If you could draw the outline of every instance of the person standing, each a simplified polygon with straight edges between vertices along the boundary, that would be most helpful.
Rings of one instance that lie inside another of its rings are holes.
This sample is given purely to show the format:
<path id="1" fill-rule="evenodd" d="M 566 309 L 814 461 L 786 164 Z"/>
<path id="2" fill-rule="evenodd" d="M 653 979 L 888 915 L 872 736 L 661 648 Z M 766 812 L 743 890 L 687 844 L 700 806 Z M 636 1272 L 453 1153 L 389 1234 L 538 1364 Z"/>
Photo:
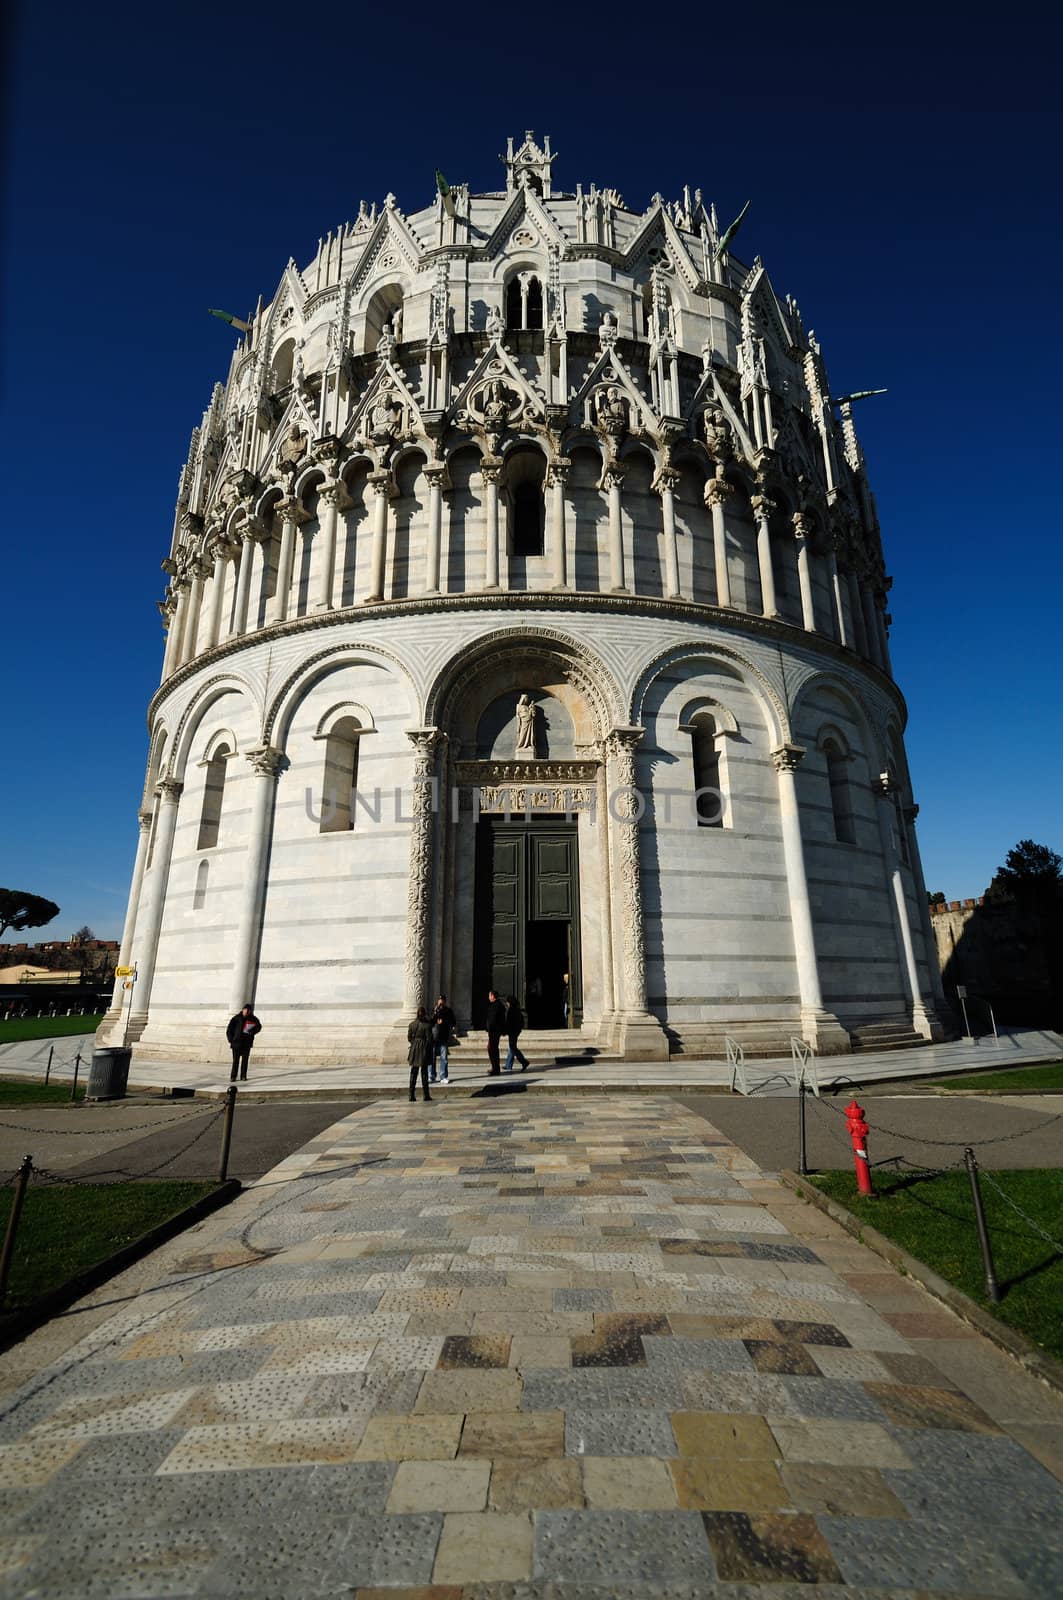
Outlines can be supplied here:
<path id="1" fill-rule="evenodd" d="M 500 1040 L 506 1029 L 506 1007 L 492 988 L 488 994 L 488 1004 L 485 1022 L 487 1033 L 487 1049 L 490 1067 L 489 1075 L 501 1075 L 500 1056 Z"/>
<path id="2" fill-rule="evenodd" d="M 509 995 L 506 1004 L 506 1030 L 508 1041 L 508 1051 L 504 1068 L 505 1072 L 512 1072 L 514 1059 L 520 1060 L 522 1073 L 527 1071 L 528 1059 L 519 1048 L 518 1039 L 524 1028 L 524 1018 L 522 1010 L 515 996 Z"/>
<path id="3" fill-rule="evenodd" d="M 424 1101 L 430 1101 L 428 1074 L 432 1058 L 432 1032 L 425 1008 L 421 1005 L 417 1011 L 416 1019 L 408 1026 L 408 1062 L 410 1067 L 409 1088 L 409 1100 L 414 1103 L 417 1077 L 420 1073 Z"/>
<path id="4" fill-rule="evenodd" d="M 439 1082 L 444 1085 L 449 1084 L 449 1075 L 448 1052 L 453 1032 L 456 1026 L 456 1017 L 448 1002 L 446 995 L 441 993 L 436 1003 L 431 1019 L 433 1055 L 430 1079 L 433 1083 L 437 1081 L 437 1057 L 439 1069 Z"/>
<path id="5" fill-rule="evenodd" d="M 255 1036 L 261 1031 L 262 1024 L 255 1014 L 250 1003 L 246 1003 L 239 1012 L 231 1018 L 227 1026 L 226 1035 L 232 1051 L 232 1064 L 230 1081 L 247 1080 L 249 1059 Z"/>

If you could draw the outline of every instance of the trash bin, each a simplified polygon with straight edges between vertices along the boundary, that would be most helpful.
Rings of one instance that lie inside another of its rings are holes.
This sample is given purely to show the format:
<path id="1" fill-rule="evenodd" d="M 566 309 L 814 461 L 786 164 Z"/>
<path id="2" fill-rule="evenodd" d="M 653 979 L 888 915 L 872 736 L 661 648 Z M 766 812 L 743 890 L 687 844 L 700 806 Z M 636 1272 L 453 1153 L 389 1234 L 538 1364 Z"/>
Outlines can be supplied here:
<path id="1" fill-rule="evenodd" d="M 86 1097 L 90 1100 L 101 1100 L 121 1098 L 125 1096 L 132 1049 L 125 1047 L 96 1048 L 93 1053 Z"/>

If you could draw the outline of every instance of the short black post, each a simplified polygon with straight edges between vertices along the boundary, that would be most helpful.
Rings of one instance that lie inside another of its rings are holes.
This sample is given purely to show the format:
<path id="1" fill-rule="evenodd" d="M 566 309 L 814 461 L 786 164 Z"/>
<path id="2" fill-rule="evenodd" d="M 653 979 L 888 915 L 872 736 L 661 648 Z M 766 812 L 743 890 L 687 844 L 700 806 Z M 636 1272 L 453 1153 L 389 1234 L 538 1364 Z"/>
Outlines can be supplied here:
<path id="1" fill-rule="evenodd" d="M 81 1061 L 80 1051 L 76 1053 L 74 1064 L 74 1073 L 73 1084 L 71 1094 L 71 1102 L 76 1101 L 78 1082 L 78 1078 Z"/>
<path id="2" fill-rule="evenodd" d="M 991 1247 L 978 1179 L 977 1162 L 972 1148 L 967 1147 L 964 1154 L 972 1194 L 976 1223 L 983 1261 L 987 1296 L 992 1303 L 999 1303 L 1001 1297 L 996 1277 Z"/>
<path id="3" fill-rule="evenodd" d="M 23 1159 L 16 1177 L 11 1208 L 0 1257 L 0 1307 L 4 1305 L 18 1227 L 26 1190 L 32 1168 L 32 1156 L 26 1155 Z"/>
<path id="4" fill-rule="evenodd" d="M 49 1046 L 49 1052 L 44 1081 L 46 1087 L 49 1083 L 50 1075 L 54 1050 L 54 1045 Z"/>
<path id="5" fill-rule="evenodd" d="M 802 1074 L 798 1086 L 799 1128 L 799 1172 L 803 1177 L 808 1175 L 806 1144 L 805 1084 Z"/>
<path id="6" fill-rule="evenodd" d="M 219 1175 L 219 1182 L 225 1182 L 228 1174 L 228 1166 L 234 1116 L 238 1088 L 237 1084 L 231 1084 L 227 1091 L 227 1098 L 224 1116 Z"/>

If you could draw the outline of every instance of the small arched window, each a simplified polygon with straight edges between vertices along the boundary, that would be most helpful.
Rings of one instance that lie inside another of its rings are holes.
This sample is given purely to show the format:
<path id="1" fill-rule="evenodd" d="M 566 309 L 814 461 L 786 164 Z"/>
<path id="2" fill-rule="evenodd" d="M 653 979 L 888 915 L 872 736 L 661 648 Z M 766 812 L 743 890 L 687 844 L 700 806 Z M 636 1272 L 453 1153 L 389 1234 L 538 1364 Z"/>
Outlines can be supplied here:
<path id="1" fill-rule="evenodd" d="M 839 842 L 855 843 L 855 833 L 852 812 L 847 758 L 833 740 L 828 740 L 823 747 L 827 765 L 835 840 Z"/>
<path id="2" fill-rule="evenodd" d="M 722 792 L 720 756 L 717 744 L 717 728 L 715 720 L 709 713 L 701 712 L 693 717 L 689 725 L 692 742 L 692 759 L 697 821 L 699 827 L 723 827 L 724 799 Z"/>
<path id="3" fill-rule="evenodd" d="M 321 833 L 345 832 L 353 829 L 355 806 L 354 796 L 357 787 L 359 744 L 362 728 L 356 718 L 349 716 L 340 719 L 330 731 L 325 742 L 325 756 L 319 829 Z"/>
<path id="4" fill-rule="evenodd" d="M 209 862 L 204 858 L 198 865 L 193 900 L 193 910 L 199 911 L 205 905 L 209 871 Z"/>
<path id="5" fill-rule="evenodd" d="M 517 556 L 541 556 L 544 552 L 544 507 L 542 493 L 533 482 L 521 482 L 512 490 L 513 528 L 513 553 Z"/>
<path id="6" fill-rule="evenodd" d="M 543 329 L 543 292 L 540 280 L 530 273 L 518 273 L 509 282 L 506 292 L 506 327 L 512 331 Z"/>
<path id="7" fill-rule="evenodd" d="M 205 768 L 205 780 L 197 848 L 201 850 L 215 847 L 218 843 L 223 803 L 227 761 L 231 753 L 228 745 L 222 744 L 217 747 L 210 759 L 203 764 Z"/>

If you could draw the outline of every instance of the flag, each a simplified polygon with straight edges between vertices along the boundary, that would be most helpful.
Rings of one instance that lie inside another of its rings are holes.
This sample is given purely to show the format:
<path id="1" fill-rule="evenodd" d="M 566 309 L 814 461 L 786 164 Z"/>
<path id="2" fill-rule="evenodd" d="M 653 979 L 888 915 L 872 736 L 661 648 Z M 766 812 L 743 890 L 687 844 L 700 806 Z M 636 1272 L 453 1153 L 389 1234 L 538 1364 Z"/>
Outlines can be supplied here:
<path id="1" fill-rule="evenodd" d="M 738 232 L 744 217 L 752 201 L 747 201 L 736 219 L 732 222 L 718 242 L 713 254 L 714 261 L 718 261 L 728 248 L 731 242 Z"/>
<path id="2" fill-rule="evenodd" d="M 223 310 L 208 307 L 208 314 L 246 333 L 250 330 L 251 324 L 228 313 Z"/>
<path id="3" fill-rule="evenodd" d="M 452 193 L 441 171 L 436 168 L 435 173 L 437 188 L 447 215 L 452 218 L 455 216 L 455 208 Z"/>

